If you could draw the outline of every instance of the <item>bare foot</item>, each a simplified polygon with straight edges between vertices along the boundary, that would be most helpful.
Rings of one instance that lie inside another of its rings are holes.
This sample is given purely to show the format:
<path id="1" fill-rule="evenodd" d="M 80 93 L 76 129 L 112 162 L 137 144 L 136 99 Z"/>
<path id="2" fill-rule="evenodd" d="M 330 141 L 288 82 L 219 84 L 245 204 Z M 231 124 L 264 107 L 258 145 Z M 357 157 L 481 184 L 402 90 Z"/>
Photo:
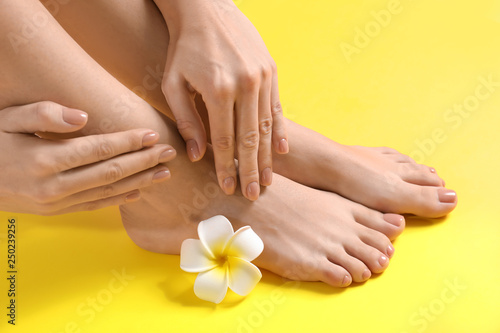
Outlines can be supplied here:
<path id="1" fill-rule="evenodd" d="M 384 147 L 376 148 L 341 145 L 313 131 L 307 129 L 295 123 L 289 122 L 290 142 L 290 152 L 288 156 L 276 155 L 274 164 L 276 172 L 303 184 L 317 188 L 334 192 L 368 207 L 381 211 L 402 214 L 407 213 L 427 217 L 438 217 L 446 215 L 456 207 L 457 197 L 455 191 L 444 188 L 445 183 L 437 174 L 433 168 L 418 164 L 407 156 L 400 153 L 393 149 Z"/>
<path id="2" fill-rule="evenodd" d="M 374 273 L 379 273 L 385 270 L 394 251 L 390 240 L 398 236 L 404 229 L 404 217 L 393 214 L 383 214 L 343 198 L 336 194 L 313 189 L 274 174 L 273 186 L 264 189 L 258 201 L 250 202 L 239 194 L 227 196 L 219 189 L 210 158 L 206 158 L 194 165 L 185 158 L 181 156 L 169 164 L 173 176 L 169 182 L 155 185 L 142 191 L 142 200 L 120 207 L 124 225 L 129 235 L 136 244 L 147 250 L 162 253 L 179 254 L 182 241 L 187 238 L 197 238 L 196 227 L 200 221 L 219 214 L 224 215 L 232 222 L 235 229 L 249 224 L 263 240 L 265 245 L 264 253 L 254 261 L 258 266 L 291 279 L 306 281 L 323 281 L 333 286 L 340 287 L 348 286 L 352 281 L 359 282 L 365 281 Z"/>

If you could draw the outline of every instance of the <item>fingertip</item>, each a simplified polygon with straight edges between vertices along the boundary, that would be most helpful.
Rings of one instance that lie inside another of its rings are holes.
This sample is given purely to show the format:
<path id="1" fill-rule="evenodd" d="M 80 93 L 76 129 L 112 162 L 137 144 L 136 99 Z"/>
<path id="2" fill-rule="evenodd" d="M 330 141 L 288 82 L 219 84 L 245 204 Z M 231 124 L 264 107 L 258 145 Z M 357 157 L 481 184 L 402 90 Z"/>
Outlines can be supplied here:
<path id="1" fill-rule="evenodd" d="M 283 138 L 279 140 L 275 146 L 275 149 L 278 154 L 287 154 L 289 151 L 289 145 L 287 139 Z"/>
<path id="2" fill-rule="evenodd" d="M 193 162 L 199 161 L 202 157 L 198 144 L 195 140 L 191 139 L 186 142 L 186 147 L 189 159 Z"/>
<path id="3" fill-rule="evenodd" d="M 260 188 L 257 182 L 252 182 L 247 185 L 246 194 L 246 198 L 252 201 L 253 201 L 257 200 L 260 194 Z"/>
<path id="4" fill-rule="evenodd" d="M 224 179 L 222 183 L 222 188 L 225 194 L 228 195 L 233 195 L 235 191 L 236 186 L 236 182 L 234 177 L 228 177 Z"/>
<path id="5" fill-rule="evenodd" d="M 159 134 L 157 132 L 153 131 L 146 133 L 143 137 L 142 142 L 142 147 L 151 146 L 158 142 L 159 138 Z"/>
<path id="6" fill-rule="evenodd" d="M 270 186 L 272 183 L 272 172 L 271 168 L 267 167 L 261 173 L 261 185 L 266 186 Z"/>

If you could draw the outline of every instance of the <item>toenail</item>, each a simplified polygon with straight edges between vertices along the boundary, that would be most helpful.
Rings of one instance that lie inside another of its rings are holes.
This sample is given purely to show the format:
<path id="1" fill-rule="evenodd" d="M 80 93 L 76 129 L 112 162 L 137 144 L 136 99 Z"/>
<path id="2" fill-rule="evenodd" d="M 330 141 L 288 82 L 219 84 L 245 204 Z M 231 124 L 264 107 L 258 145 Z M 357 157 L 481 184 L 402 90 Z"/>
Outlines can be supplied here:
<path id="1" fill-rule="evenodd" d="M 392 224 L 397 227 L 400 227 L 404 222 L 404 218 L 402 215 L 394 214 L 384 214 L 384 220 Z"/>
<path id="2" fill-rule="evenodd" d="M 441 203 L 455 203 L 456 201 L 457 196 L 455 191 L 446 189 L 444 188 L 442 188 L 438 190 L 438 194 L 439 200 Z"/>
<path id="3" fill-rule="evenodd" d="M 366 268 L 362 275 L 362 280 L 364 281 L 368 280 L 371 276 L 371 271 L 367 269 Z"/>
<path id="4" fill-rule="evenodd" d="M 345 275 L 342 281 L 341 286 L 344 287 L 348 286 L 351 282 L 351 280 L 350 276 L 346 275 Z"/>
<path id="5" fill-rule="evenodd" d="M 434 168 L 430 167 L 430 172 L 432 173 L 436 173 L 436 170 Z"/>
<path id="6" fill-rule="evenodd" d="M 394 247 L 390 244 L 391 245 L 388 245 L 387 249 L 387 253 L 389 257 L 392 257 L 395 251 Z"/>
<path id="7" fill-rule="evenodd" d="M 379 259 L 379 264 L 383 267 L 385 267 L 386 266 L 388 262 L 388 258 L 386 256 L 382 255 Z"/>

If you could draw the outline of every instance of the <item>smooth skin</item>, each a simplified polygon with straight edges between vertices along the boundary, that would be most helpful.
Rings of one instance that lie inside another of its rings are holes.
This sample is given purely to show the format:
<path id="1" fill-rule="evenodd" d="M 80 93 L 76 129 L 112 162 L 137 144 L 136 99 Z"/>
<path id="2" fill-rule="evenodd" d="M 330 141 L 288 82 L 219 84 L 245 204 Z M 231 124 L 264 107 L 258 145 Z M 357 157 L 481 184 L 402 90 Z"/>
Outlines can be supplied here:
<path id="1" fill-rule="evenodd" d="M 241 224 L 250 225 L 264 238 L 266 249 L 256 262 L 260 266 L 281 275 L 296 279 L 311 281 L 321 280 L 334 286 L 347 286 L 353 281 L 365 281 L 373 273 L 379 273 L 387 268 L 393 249 L 390 241 L 403 231 L 404 217 L 392 214 L 383 214 L 360 205 L 333 193 L 312 189 L 275 174 L 273 186 L 265 188 L 259 200 L 252 203 L 237 191 L 231 196 L 224 195 L 219 188 L 216 176 L 211 177 L 215 170 L 212 151 L 207 150 L 206 157 L 197 163 L 191 163 L 184 149 L 184 141 L 177 131 L 174 124 L 114 78 L 83 50 L 52 18 L 48 17 L 46 26 L 19 52 L 2 52 L 0 68 L 6 75 L 0 78 L 0 83 L 8 88 L 0 91 L 4 103 L 30 104 L 33 99 L 50 100 L 80 110 L 86 110 L 89 115 L 86 130 L 91 133 L 121 132 L 135 127 L 152 129 L 160 135 L 160 143 L 168 143 L 178 151 L 178 156 L 168 164 L 172 174 L 170 181 L 154 184 L 141 190 L 141 200 L 121 206 L 123 223 L 130 236 L 138 245 L 150 250 L 166 253 L 178 253 L 181 241 L 194 235 L 198 222 L 207 215 L 225 214 L 238 228 Z M 20 31 L 23 21 L 36 15 L 49 14 L 37 0 L 8 0 L 4 11 L 0 12 L 1 31 Z M 147 2 L 120 0 L 117 9 L 125 7 L 141 22 L 140 13 L 146 12 Z M 211 196 L 200 202 L 200 191 L 205 194 L 208 188 Z M 10 46 L 0 39 L 0 47 L 5 50 Z M 105 6 L 111 5 L 108 1 L 102 1 Z M 76 137 L 81 133 L 72 132 Z M 53 133 L 52 138 L 60 137 Z M 120 111 L 116 113 L 117 103 Z"/>
<path id="2" fill-rule="evenodd" d="M 438 175 L 434 168 L 418 164 L 407 156 L 387 147 L 378 148 L 342 145 L 285 118 L 291 148 L 287 154 L 273 154 L 273 171 L 306 186 L 334 192 L 368 207 L 387 213 L 413 214 L 425 217 L 441 217 L 452 211 L 457 206 L 457 196 L 455 191 L 444 187 L 444 182 Z M 82 1 L 73 1 L 60 9 L 55 17 L 85 50 L 115 77 L 146 100 L 158 110 L 172 118 L 174 118 L 161 89 L 161 79 L 155 84 L 154 73 L 163 73 L 165 60 L 169 46 L 169 31 L 159 10 L 149 1 L 138 3 L 132 0 L 123 7 L 118 0 L 92 2 L 92 6 Z M 197 99 L 196 107 L 198 112 L 208 125 L 208 112 L 203 102 Z M 110 26 L 109 21 L 118 22 Z M 137 53 L 133 50 L 144 50 Z"/>
<path id="3" fill-rule="evenodd" d="M 87 113 L 50 102 L 42 102 L 21 106 L 10 107 L 0 111 L 0 142 L 2 173 L 0 173 L 0 210 L 43 215 L 53 215 L 95 209 L 137 201 L 140 197 L 140 189 L 169 179 L 170 175 L 168 168 L 160 164 L 172 160 L 175 156 L 175 150 L 169 145 L 156 145 L 159 139 L 159 134 L 149 129 L 138 129 L 103 135 L 96 135 L 64 140 L 49 140 L 42 138 L 44 132 L 65 133 L 75 132 L 85 126 L 88 120 Z"/>

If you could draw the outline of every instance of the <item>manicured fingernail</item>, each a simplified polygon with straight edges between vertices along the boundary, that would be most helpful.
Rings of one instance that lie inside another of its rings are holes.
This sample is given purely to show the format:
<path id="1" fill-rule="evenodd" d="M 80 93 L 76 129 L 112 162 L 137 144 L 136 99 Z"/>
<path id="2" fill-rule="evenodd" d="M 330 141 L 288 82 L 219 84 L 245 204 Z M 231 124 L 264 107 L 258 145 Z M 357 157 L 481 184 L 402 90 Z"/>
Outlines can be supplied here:
<path id="1" fill-rule="evenodd" d="M 256 200 L 258 197 L 260 193 L 260 188 L 257 182 L 251 182 L 251 183 L 247 185 L 247 198 L 251 200 Z"/>
<path id="2" fill-rule="evenodd" d="M 227 177 L 223 182 L 223 189 L 226 195 L 231 195 L 234 193 L 235 187 L 235 179 L 232 177 Z"/>
<path id="3" fill-rule="evenodd" d="M 287 140 L 283 138 L 279 142 L 279 152 L 283 154 L 286 153 L 288 153 L 289 149 L 289 146 Z"/>
<path id="4" fill-rule="evenodd" d="M 449 190 L 445 188 L 441 188 L 438 190 L 438 194 L 439 200 L 441 203 L 455 203 L 457 198 L 456 192 L 452 190 Z"/>
<path id="5" fill-rule="evenodd" d="M 127 196 L 126 195 L 125 202 L 127 203 L 137 201 L 139 198 L 140 200 L 140 191 L 136 190 L 138 191 L 136 191 L 132 193 Z"/>
<path id="6" fill-rule="evenodd" d="M 385 267 L 387 264 L 389 260 L 386 256 L 382 255 L 379 259 L 379 262 L 380 266 Z"/>
<path id="7" fill-rule="evenodd" d="M 198 145 L 195 140 L 188 140 L 186 144 L 187 145 L 187 149 L 188 155 L 191 161 L 198 161 L 200 157 L 200 154 Z"/>
<path id="8" fill-rule="evenodd" d="M 271 185 L 272 181 L 272 172 L 270 167 L 266 168 L 261 172 L 261 185 L 266 186 L 267 186 Z"/>
<path id="9" fill-rule="evenodd" d="M 362 275 L 362 280 L 364 281 L 368 280 L 371 276 L 371 271 L 367 269 L 366 268 Z"/>
<path id="10" fill-rule="evenodd" d="M 143 146 L 147 146 L 155 144 L 158 140 L 159 138 L 159 134 L 155 132 L 151 132 L 143 136 L 142 144 Z"/>
<path id="11" fill-rule="evenodd" d="M 384 214 L 384 220 L 392 224 L 397 227 L 399 227 L 403 224 L 405 220 L 403 216 L 397 214 L 393 214 L 389 213 L 388 214 Z"/>
<path id="12" fill-rule="evenodd" d="M 176 153 L 177 152 L 173 149 L 169 148 L 160 154 L 159 159 L 159 163 L 163 163 L 167 162 L 171 160 L 175 157 Z"/>
<path id="13" fill-rule="evenodd" d="M 342 281 L 341 286 L 344 287 L 348 286 L 351 282 L 351 280 L 350 276 L 346 275 L 345 275 Z"/>
<path id="14" fill-rule="evenodd" d="M 390 244 L 391 245 L 388 245 L 387 249 L 387 253 L 390 258 L 392 258 L 393 255 L 395 251 L 394 247 Z"/>
<path id="15" fill-rule="evenodd" d="M 167 168 L 166 170 L 162 170 L 158 172 L 155 173 L 153 177 L 153 183 L 158 183 L 170 178 L 170 172 Z"/>
<path id="16" fill-rule="evenodd" d="M 88 119 L 88 114 L 82 111 L 77 110 L 73 109 L 72 109 L 67 108 L 63 109 L 63 120 L 67 123 L 71 125 L 82 125 L 86 123 Z"/>

